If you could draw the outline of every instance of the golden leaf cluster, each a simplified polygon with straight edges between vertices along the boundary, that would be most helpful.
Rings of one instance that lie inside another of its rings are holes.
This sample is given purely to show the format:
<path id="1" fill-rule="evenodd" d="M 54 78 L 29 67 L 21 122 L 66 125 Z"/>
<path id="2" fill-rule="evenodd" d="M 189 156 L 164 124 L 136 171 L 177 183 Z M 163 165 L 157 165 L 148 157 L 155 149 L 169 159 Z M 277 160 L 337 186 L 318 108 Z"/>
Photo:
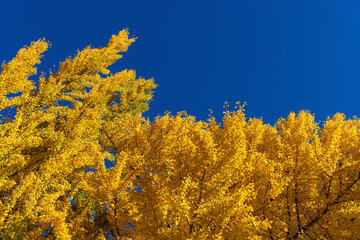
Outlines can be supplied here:
<path id="1" fill-rule="evenodd" d="M 106 47 L 93 49 L 88 47 L 62 62 L 57 72 L 39 76 L 38 86 L 28 78 L 36 73 L 35 64 L 40 63 L 41 54 L 48 49 L 49 43 L 42 39 L 20 50 L 13 60 L 3 64 L 0 76 L 0 110 L 15 109 L 16 116 L 3 118 L 0 127 L 0 239 L 7 239 L 208 239 L 353 239 L 360 236 L 360 121 L 356 118 L 347 120 L 343 114 L 337 114 L 320 126 L 309 112 L 290 113 L 286 119 L 280 119 L 275 126 L 264 124 L 261 119 L 246 118 L 240 102 L 234 111 L 227 110 L 219 124 L 212 115 L 207 121 L 199 121 L 182 111 L 175 116 L 168 113 L 151 121 L 140 114 L 148 109 L 155 85 L 153 79 L 137 78 L 134 70 L 125 70 L 112 75 L 108 69 L 136 39 L 130 38 L 127 29 L 112 37 Z"/>

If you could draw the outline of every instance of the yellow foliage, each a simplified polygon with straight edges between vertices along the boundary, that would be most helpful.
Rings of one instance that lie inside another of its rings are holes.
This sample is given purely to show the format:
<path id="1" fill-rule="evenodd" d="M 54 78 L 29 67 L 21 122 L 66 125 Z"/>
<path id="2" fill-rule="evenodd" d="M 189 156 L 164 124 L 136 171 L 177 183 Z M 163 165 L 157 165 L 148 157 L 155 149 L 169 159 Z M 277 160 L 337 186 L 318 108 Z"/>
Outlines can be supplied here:
<path id="1" fill-rule="evenodd" d="M 353 239 L 360 236 L 360 167 L 360 123 L 358 119 L 347 120 L 343 114 L 336 114 L 320 127 L 309 112 L 290 113 L 287 119 L 280 119 L 275 126 L 264 124 L 261 119 L 246 119 L 243 105 L 238 104 L 235 111 L 226 111 L 220 124 L 212 116 L 206 121 L 199 121 L 182 111 L 175 116 L 167 113 L 151 122 L 140 114 L 147 110 L 155 85 L 152 79 L 137 78 L 134 70 L 125 70 L 111 75 L 108 69 L 135 40 L 124 30 L 113 36 L 106 47 L 94 49 L 88 47 L 61 63 L 58 72 L 40 76 L 38 88 L 28 77 L 37 73 L 34 65 L 39 63 L 41 55 L 50 45 L 42 39 L 20 50 L 14 60 L 2 66 L 0 77 L 0 110 L 16 106 L 14 119 L 5 118 L 0 125 L 0 239 L 118 239 L 122 238 L 139 239 Z M 113 167 L 106 167 L 104 159 L 113 163 Z M 21 94 L 11 99 L 10 93 Z"/>
<path id="2" fill-rule="evenodd" d="M 49 43 L 40 40 L 20 50 L 12 61 L 3 64 L 0 76 L 0 110 L 14 106 L 16 113 L 14 119 L 5 118 L 0 127 L 1 171 L 0 178 L 0 238 L 5 239 L 22 238 L 39 239 L 44 230 L 47 236 L 53 236 L 59 239 L 71 239 L 76 235 L 102 239 L 103 232 L 87 223 L 92 205 L 86 201 L 76 208 L 69 202 L 80 194 L 87 194 L 81 188 L 88 189 L 85 170 L 92 168 L 100 168 L 105 158 L 112 159 L 112 155 L 107 150 L 109 146 L 102 144 L 100 140 L 104 133 L 102 129 L 107 122 L 127 114 L 135 115 L 146 110 L 152 95 L 152 91 L 156 86 L 152 80 L 137 79 L 134 71 L 125 70 L 112 75 L 107 68 L 121 57 L 120 52 L 124 52 L 136 40 L 128 37 L 128 31 L 124 30 L 113 36 L 106 47 L 94 49 L 88 47 L 71 58 L 60 64 L 59 70 L 55 73 L 50 73 L 49 77 L 40 76 L 38 88 L 28 77 L 37 73 L 34 65 L 40 63 L 41 53 L 47 50 Z M 120 103 L 114 103 L 116 98 L 122 99 Z M 19 96 L 8 97 L 12 93 Z"/>

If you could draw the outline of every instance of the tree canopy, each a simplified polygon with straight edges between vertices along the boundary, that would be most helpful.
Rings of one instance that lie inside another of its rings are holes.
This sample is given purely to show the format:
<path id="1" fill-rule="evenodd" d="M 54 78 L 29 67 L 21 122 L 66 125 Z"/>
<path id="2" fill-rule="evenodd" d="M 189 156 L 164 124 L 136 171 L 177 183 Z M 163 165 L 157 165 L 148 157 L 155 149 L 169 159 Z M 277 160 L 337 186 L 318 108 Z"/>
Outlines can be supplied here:
<path id="1" fill-rule="evenodd" d="M 36 83 L 28 78 L 36 73 L 35 65 L 40 63 L 41 54 L 48 49 L 49 43 L 42 39 L 20 50 L 13 60 L 3 64 L 0 76 L 0 110 L 14 109 L 15 117 L 3 116 L 0 126 L 0 239 L 119 239 L 123 238 L 136 239 L 353 239 L 360 236 L 360 167 L 360 121 L 356 118 L 347 120 L 344 115 L 339 113 L 330 118 L 321 126 L 307 110 L 291 114 L 285 119 L 280 119 L 275 126 L 264 124 L 261 119 L 246 118 L 243 105 L 237 104 L 235 111 L 226 111 L 220 123 L 210 114 L 208 121 L 199 121 L 183 112 L 173 115 L 167 113 L 150 121 L 141 115 L 147 109 L 156 85 L 152 79 L 137 78 L 134 70 L 125 70 L 112 74 L 108 69 L 136 39 L 130 38 L 127 29 L 112 37 L 105 48 L 88 47 L 62 62 L 58 70 L 48 76 L 42 74 Z"/>

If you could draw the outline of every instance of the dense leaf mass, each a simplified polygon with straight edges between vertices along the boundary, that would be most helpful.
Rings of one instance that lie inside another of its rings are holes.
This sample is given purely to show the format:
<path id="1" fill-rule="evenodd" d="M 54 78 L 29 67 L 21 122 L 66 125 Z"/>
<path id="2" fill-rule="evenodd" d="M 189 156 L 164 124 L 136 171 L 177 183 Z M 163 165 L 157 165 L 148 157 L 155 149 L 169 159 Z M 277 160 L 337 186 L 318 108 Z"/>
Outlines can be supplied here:
<path id="1" fill-rule="evenodd" d="M 199 239 L 353 239 L 360 236 L 360 145 L 359 122 L 357 118 L 347 120 L 343 114 L 336 114 L 320 127 L 309 112 L 290 113 L 287 119 L 280 119 L 275 126 L 264 124 L 261 119 L 245 118 L 243 104 L 233 111 L 226 111 L 220 124 L 212 116 L 206 121 L 199 121 L 183 112 L 173 116 L 169 112 L 151 122 L 140 114 L 147 110 L 155 85 L 153 79 L 137 78 L 134 70 L 125 70 L 111 75 L 108 69 L 135 40 L 124 30 L 113 36 L 106 47 L 93 49 L 88 47 L 62 62 L 57 72 L 39 76 L 38 85 L 28 78 L 37 73 L 34 65 L 40 63 L 41 54 L 50 46 L 48 42 L 40 40 L 20 50 L 13 60 L 3 64 L 0 76 L 0 110 L 12 110 L 16 112 L 15 117 L 3 116 L 0 127 L 0 239 L 7 239 Z"/>

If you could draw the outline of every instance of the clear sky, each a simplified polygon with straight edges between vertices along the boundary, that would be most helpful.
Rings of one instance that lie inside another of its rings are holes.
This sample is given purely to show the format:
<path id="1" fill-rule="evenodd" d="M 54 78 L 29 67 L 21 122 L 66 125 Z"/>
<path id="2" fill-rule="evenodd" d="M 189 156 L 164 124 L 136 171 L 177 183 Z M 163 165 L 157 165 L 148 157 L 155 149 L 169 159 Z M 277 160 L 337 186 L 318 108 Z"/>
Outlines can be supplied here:
<path id="1" fill-rule="evenodd" d="M 138 75 L 147 78 L 153 77 L 159 86 L 155 91 L 154 99 L 150 104 L 150 111 L 144 115 L 152 118 L 163 114 L 167 110 L 175 114 L 180 111 L 185 111 L 201 120 L 208 119 L 209 109 L 213 110 L 218 121 L 221 117 L 225 100 L 233 107 L 237 101 L 248 102 L 245 111 L 248 117 L 263 117 L 265 123 L 274 124 L 278 118 L 285 117 L 292 111 L 296 112 L 305 109 L 315 114 L 317 121 L 322 121 L 338 112 L 345 113 L 348 119 L 355 115 L 360 116 L 359 92 L 360 82 L 360 0 L 318 0 L 214 0 L 151 1 L 147 0 L 81 1 L 71 0 L 53 1 L 14 0 L 1 2 L 0 15 L 1 28 L 0 35 L 0 60 L 9 61 L 14 57 L 19 48 L 43 37 L 52 42 L 52 48 L 46 53 L 38 70 L 47 72 L 68 56 L 90 44 L 94 47 L 105 46 L 111 35 L 125 28 L 129 28 L 130 35 L 138 38 L 121 60 L 112 66 L 111 71 L 116 72 L 125 69 L 135 69 Z"/>

